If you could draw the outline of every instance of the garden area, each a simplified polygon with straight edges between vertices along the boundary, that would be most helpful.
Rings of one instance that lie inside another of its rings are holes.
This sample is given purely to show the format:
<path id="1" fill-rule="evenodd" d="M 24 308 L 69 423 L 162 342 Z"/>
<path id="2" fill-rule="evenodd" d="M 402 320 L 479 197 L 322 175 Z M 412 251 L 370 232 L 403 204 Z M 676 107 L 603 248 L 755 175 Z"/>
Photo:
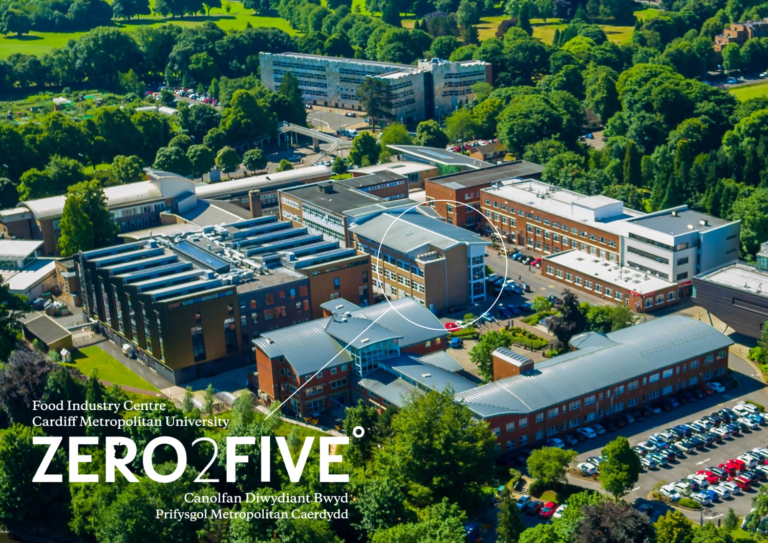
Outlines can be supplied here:
<path id="1" fill-rule="evenodd" d="M 64 366 L 75 368 L 85 376 L 90 376 L 94 368 L 100 380 L 126 387 L 130 387 L 153 392 L 159 392 L 158 389 L 123 365 L 117 360 L 96 346 L 91 346 L 74 350 L 72 354 L 72 363 L 63 363 Z"/>

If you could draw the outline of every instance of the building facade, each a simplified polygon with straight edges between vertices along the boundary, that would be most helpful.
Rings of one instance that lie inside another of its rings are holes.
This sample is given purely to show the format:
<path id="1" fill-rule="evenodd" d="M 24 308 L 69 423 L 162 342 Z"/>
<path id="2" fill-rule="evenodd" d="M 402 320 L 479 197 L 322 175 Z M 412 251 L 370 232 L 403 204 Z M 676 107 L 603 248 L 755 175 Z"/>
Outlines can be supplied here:
<path id="1" fill-rule="evenodd" d="M 433 312 L 442 312 L 452 307 L 461 307 L 470 305 L 485 299 L 485 247 L 491 243 L 473 233 L 412 211 L 407 213 L 397 212 L 384 213 L 351 229 L 358 252 L 371 256 L 374 289 L 389 299 L 413 298 Z"/>
<path id="2" fill-rule="evenodd" d="M 278 89 L 286 73 L 292 73 L 298 80 L 305 103 L 337 108 L 362 111 L 362 105 L 357 96 L 357 90 L 369 76 L 384 83 L 391 108 L 389 112 L 391 119 L 410 124 L 429 118 L 447 115 L 460 105 L 472 100 L 471 86 L 477 82 L 487 82 L 491 80 L 490 65 L 481 61 L 452 62 L 436 59 L 421 62 L 416 66 L 365 60 L 330 57 L 299 53 L 263 53 L 259 54 L 262 83 L 271 90 Z"/>
<path id="3" fill-rule="evenodd" d="M 734 43 L 741 46 L 748 40 L 755 38 L 768 37 L 768 18 L 763 20 L 734 23 L 731 23 L 728 28 L 724 28 L 722 34 L 715 36 L 714 43 L 714 49 L 716 53 L 721 54 L 723 49 L 730 43 Z"/>

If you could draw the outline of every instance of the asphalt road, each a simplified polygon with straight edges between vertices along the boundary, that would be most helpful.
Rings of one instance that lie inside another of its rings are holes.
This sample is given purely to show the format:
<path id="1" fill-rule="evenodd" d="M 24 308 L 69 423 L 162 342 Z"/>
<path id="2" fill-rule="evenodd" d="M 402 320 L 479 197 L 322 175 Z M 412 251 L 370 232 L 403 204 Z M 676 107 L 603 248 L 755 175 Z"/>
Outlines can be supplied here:
<path id="1" fill-rule="evenodd" d="M 320 110 L 309 110 L 307 116 L 308 123 L 315 125 L 320 128 L 327 128 L 334 132 L 342 127 L 357 125 L 364 123 L 363 119 L 357 116 L 353 117 L 348 117 L 343 114 L 332 111 Z"/>

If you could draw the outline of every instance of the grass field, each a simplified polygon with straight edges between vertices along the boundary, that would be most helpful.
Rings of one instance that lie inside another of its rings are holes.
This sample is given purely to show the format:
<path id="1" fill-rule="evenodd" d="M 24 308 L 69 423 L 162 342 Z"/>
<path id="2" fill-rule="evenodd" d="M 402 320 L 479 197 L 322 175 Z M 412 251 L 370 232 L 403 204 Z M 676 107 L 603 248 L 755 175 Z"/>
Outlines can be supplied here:
<path id="1" fill-rule="evenodd" d="M 764 96 L 768 96 L 768 81 L 761 81 L 763 82 L 756 83 L 752 85 L 742 86 L 730 89 L 730 93 L 736 97 L 740 101 L 744 101 L 753 98 Z"/>
<path id="2" fill-rule="evenodd" d="M 653 8 L 649 8 L 647 9 L 633 12 L 636 18 L 642 20 L 658 17 L 663 11 Z"/>
<path id="3" fill-rule="evenodd" d="M 90 376 L 93 369 L 97 369 L 99 379 L 123 386 L 128 386 L 155 392 L 158 391 L 155 387 L 145 380 L 134 373 L 104 351 L 95 346 L 91 346 L 73 352 L 73 363 L 64 365 L 75 368 L 86 376 Z"/>
<path id="4" fill-rule="evenodd" d="M 277 28 L 282 30 L 291 35 L 297 35 L 296 31 L 292 29 L 286 20 L 278 17 L 265 17 L 253 14 L 253 10 L 245 9 L 242 4 L 238 2 L 224 0 L 221 8 L 212 9 L 209 16 L 193 16 L 167 19 L 157 16 L 142 17 L 131 21 L 116 22 L 114 26 L 131 31 L 142 26 L 158 26 L 163 24 L 172 23 L 181 26 L 198 26 L 207 21 L 212 21 L 225 30 L 243 30 L 249 22 L 254 27 Z M 34 54 L 39 56 L 55 48 L 65 46 L 69 40 L 78 38 L 84 32 L 62 33 L 41 33 L 33 32 L 19 39 L 15 37 L 7 36 L 0 38 L 0 58 L 6 58 L 14 53 Z M 363 0 L 356 1 L 364 4 Z"/>

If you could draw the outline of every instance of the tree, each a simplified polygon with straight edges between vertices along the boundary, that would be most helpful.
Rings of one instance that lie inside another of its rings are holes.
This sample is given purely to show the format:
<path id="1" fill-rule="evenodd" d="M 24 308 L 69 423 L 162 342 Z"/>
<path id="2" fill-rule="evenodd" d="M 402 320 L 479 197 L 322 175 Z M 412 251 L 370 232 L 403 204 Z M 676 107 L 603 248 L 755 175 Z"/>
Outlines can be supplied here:
<path id="1" fill-rule="evenodd" d="M 193 138 L 195 142 L 201 143 L 211 130 L 218 128 L 221 121 L 221 115 L 216 109 L 206 104 L 199 104 L 179 109 L 177 116 L 180 126 L 186 134 Z"/>
<path id="2" fill-rule="evenodd" d="M 527 461 L 527 465 L 530 476 L 536 480 L 538 484 L 545 486 L 565 482 L 566 476 L 566 471 L 571 462 L 577 457 L 577 451 L 562 449 L 555 447 L 543 447 L 538 449 L 533 450 Z"/>
<path id="3" fill-rule="evenodd" d="M 768 189 L 758 187 L 750 196 L 738 199 L 732 207 L 729 218 L 742 221 L 741 226 L 741 255 L 743 259 L 752 260 L 762 242 L 768 239 Z"/>
<path id="4" fill-rule="evenodd" d="M 362 132 L 354 138 L 349 154 L 349 160 L 356 165 L 363 165 L 365 159 L 370 166 L 378 163 L 381 149 L 376 139 L 369 132 Z"/>
<path id="5" fill-rule="evenodd" d="M 566 501 L 567 508 L 562 512 L 560 520 L 556 523 L 555 529 L 561 541 L 572 541 L 575 535 L 578 531 L 583 518 L 582 512 L 584 507 L 588 505 L 596 505 L 601 503 L 610 499 L 608 496 L 599 492 L 590 490 L 584 490 L 568 497 Z"/>
<path id="6" fill-rule="evenodd" d="M 133 93 L 137 95 L 141 95 L 146 85 L 139 79 L 139 77 L 133 69 L 131 69 L 125 73 L 118 74 L 119 84 L 126 93 Z"/>
<path id="7" fill-rule="evenodd" d="M 230 173 L 236 171 L 241 163 L 240 158 L 235 150 L 228 146 L 226 146 L 220 150 L 216 156 L 215 162 L 217 167 L 224 173 Z"/>
<path id="8" fill-rule="evenodd" d="M 555 527 L 553 524 L 546 523 L 548 524 L 539 524 L 524 531 L 520 536 L 519 543 L 562 543 L 556 532 Z"/>
<path id="9" fill-rule="evenodd" d="M 20 334 L 20 326 L 18 320 L 24 312 L 28 309 L 26 296 L 11 293 L 8 284 L 2 284 L 0 287 L 0 360 L 8 360 L 9 356 L 14 349 Z M 2 402 L 0 402 L 0 412 L 2 409 Z"/>
<path id="10" fill-rule="evenodd" d="M 411 516 L 405 506 L 405 496 L 399 486 L 387 480 L 375 477 L 364 480 L 357 492 L 356 508 L 360 515 L 360 522 L 356 524 L 357 528 L 372 536 L 378 532 L 408 521 Z"/>
<path id="11" fill-rule="evenodd" d="M 627 439 L 620 436 L 606 445 L 602 451 L 603 461 L 600 466 L 600 479 L 603 489 L 618 498 L 622 497 L 632 490 L 639 479 L 641 468 L 640 460 L 631 448 Z"/>
<path id="12" fill-rule="evenodd" d="M 261 149 L 251 149 L 244 153 L 242 162 L 247 171 L 257 171 L 264 170 L 266 167 L 268 162 L 266 157 Z"/>
<path id="13" fill-rule="evenodd" d="M 81 163 L 72 159 L 53 155 L 43 171 L 33 168 L 27 171 L 21 176 L 19 185 L 17 186 L 20 201 L 35 199 L 64 194 L 68 187 L 85 179 Z"/>
<path id="14" fill-rule="evenodd" d="M 450 140 L 456 142 L 461 142 L 471 140 L 479 129 L 477 122 L 469 109 L 465 108 L 458 109 L 445 120 L 446 129 L 446 133 Z"/>
<path id="15" fill-rule="evenodd" d="M 641 165 L 642 155 L 633 141 L 629 141 L 627 145 L 623 162 L 623 180 L 625 184 L 629 184 L 638 187 L 642 185 L 642 178 Z"/>
<path id="16" fill-rule="evenodd" d="M 343 158 L 338 155 L 334 160 L 331 167 L 332 172 L 336 175 L 342 175 L 348 172 L 347 166 Z"/>
<path id="17" fill-rule="evenodd" d="M 204 411 L 208 416 L 212 416 L 214 412 L 214 406 L 215 390 L 210 383 L 206 388 L 204 392 L 204 399 L 203 403 L 204 407 Z"/>
<path id="18" fill-rule="evenodd" d="M 186 176 L 192 174 L 192 166 L 189 159 L 184 151 L 177 147 L 169 147 L 171 146 L 158 149 L 152 168 L 158 170 L 175 173 L 182 176 Z"/>
<path id="19" fill-rule="evenodd" d="M 734 543 L 734 539 L 723 528 L 719 528 L 709 522 L 706 523 L 696 531 L 695 535 L 691 543 Z"/>
<path id="20" fill-rule="evenodd" d="M 18 425 L 14 425 L 4 433 L 3 438 L 0 442 L 0 519 L 5 521 L 23 522 L 35 518 L 43 519 L 52 515 L 67 515 L 68 487 L 67 483 L 57 484 L 33 483 L 33 479 L 46 454 L 46 448 L 33 444 L 33 438 L 45 435 L 41 428 Z M 60 448 L 49 468 L 51 473 L 64 473 L 67 464 L 64 452 Z"/>
<path id="21" fill-rule="evenodd" d="M 728 512 L 723 520 L 723 529 L 727 532 L 733 532 L 739 525 L 740 520 L 738 516 L 734 512 L 733 508 L 729 508 Z"/>
<path id="22" fill-rule="evenodd" d="M 222 130 L 218 128 L 213 128 L 206 134 L 203 140 L 203 144 L 210 149 L 215 153 L 225 146 L 227 142 L 227 137 L 226 133 Z"/>
<path id="23" fill-rule="evenodd" d="M 375 457 L 379 468 L 388 479 L 397 480 L 412 503 L 421 506 L 439 503 L 444 497 L 464 508 L 481 497 L 483 486 L 492 480 L 493 474 L 495 437 L 486 424 L 476 420 L 465 406 L 455 401 L 452 389 L 441 392 L 431 391 L 409 396 L 404 405 L 392 420 L 392 433 L 388 446 L 380 449 Z"/>
<path id="24" fill-rule="evenodd" d="M 97 180 L 79 182 L 68 189 L 60 221 L 60 237 L 58 241 L 58 246 L 62 256 L 71 256 L 79 252 L 106 246 L 114 242 L 118 228 L 107 206 L 106 198 L 102 189 L 101 183 Z"/>
<path id="25" fill-rule="evenodd" d="M 146 177 L 143 168 L 143 163 L 139 157 L 134 155 L 130 156 L 117 155 L 112 162 L 112 175 L 122 184 L 126 184 L 142 180 Z"/>
<path id="26" fill-rule="evenodd" d="M 671 510 L 657 520 L 654 526 L 656 534 L 656 543 L 691 543 L 695 533 L 694 526 L 680 511 Z"/>
<path id="27" fill-rule="evenodd" d="M 286 160 L 287 159 L 282 159 L 276 169 L 276 172 L 281 172 L 293 170 L 293 166 L 290 161 Z"/>
<path id="28" fill-rule="evenodd" d="M 388 97 L 388 92 L 386 84 L 382 80 L 367 76 L 357 90 L 357 98 L 368 115 L 371 126 L 375 128 L 377 120 L 385 120 L 391 118 L 391 113 L 392 105 Z"/>
<path id="29" fill-rule="evenodd" d="M 388 156 L 391 154 L 388 148 L 389 145 L 413 145 L 413 140 L 405 127 L 402 123 L 393 122 L 384 129 L 379 138 L 379 142 L 381 149 L 381 153 L 380 158 L 382 162 L 386 161 L 384 156 Z"/>
<path id="30" fill-rule="evenodd" d="M 0 20 L 0 32 L 7 34 L 16 34 L 18 38 L 32 30 L 32 20 L 30 16 L 22 10 L 12 8 L 6 10 Z"/>
<path id="31" fill-rule="evenodd" d="M 486 138 L 491 138 L 495 137 L 497 128 L 497 120 L 498 116 L 504 108 L 504 103 L 498 98 L 494 97 L 490 97 L 479 104 L 474 108 L 472 113 L 477 125 L 476 136 Z"/>
<path id="32" fill-rule="evenodd" d="M 517 543 L 523 531 L 526 529 L 520 517 L 520 512 L 515 501 L 512 498 L 508 490 L 505 490 L 501 498 L 498 508 L 497 527 L 496 531 L 499 543 Z"/>
<path id="33" fill-rule="evenodd" d="M 503 348 L 508 348 L 512 343 L 512 337 L 507 330 L 503 330 L 491 331 L 486 333 L 481 336 L 478 342 L 470 351 L 470 358 L 473 363 L 477 365 L 480 376 L 487 382 L 493 381 L 493 361 L 492 354 L 496 349 Z"/>
<path id="34" fill-rule="evenodd" d="M 215 163 L 215 156 L 212 150 L 204 145 L 193 145 L 188 148 L 186 155 L 189 160 L 191 168 L 191 172 L 194 177 L 199 177 L 212 169 Z"/>
<path id="35" fill-rule="evenodd" d="M 587 505 L 582 509 L 583 517 L 572 543 L 642 543 L 653 540 L 653 529 L 646 515 L 636 510 L 624 501 L 607 501 L 594 505 Z"/>
<path id="36" fill-rule="evenodd" d="M 450 142 L 448 137 L 435 120 L 427 120 L 419 123 L 417 127 L 416 134 L 415 143 L 421 146 L 437 148 L 443 148 Z"/>
<path id="37" fill-rule="evenodd" d="M 576 295 L 566 288 L 562 294 L 563 303 L 560 309 L 560 314 L 551 318 L 549 322 L 549 330 L 557 339 L 561 350 L 568 350 L 568 344 L 572 336 L 582 333 L 586 328 L 587 320 L 585 315 L 581 312 Z"/>
<path id="38" fill-rule="evenodd" d="M 741 57 L 739 44 L 734 43 L 730 43 L 724 47 L 721 52 L 723 60 L 723 67 L 727 73 L 732 70 L 738 70 L 741 66 Z"/>
<path id="39" fill-rule="evenodd" d="M 195 408 L 193 400 L 193 392 L 191 387 L 189 386 L 185 387 L 185 392 L 182 404 L 182 410 L 184 414 L 190 414 Z"/>
<path id="40" fill-rule="evenodd" d="M 347 449 L 346 456 L 354 466 L 364 466 L 367 461 L 371 458 L 373 450 L 376 446 L 377 436 L 376 428 L 379 417 L 377 410 L 373 407 L 367 405 L 361 400 L 353 407 L 347 407 L 345 415 L 345 419 L 343 423 L 344 432 L 350 439 L 350 444 Z M 357 427 L 363 428 L 365 432 L 361 438 L 355 438 L 352 431 Z"/>
<path id="41" fill-rule="evenodd" d="M 451 543 L 466 543 L 466 532 L 464 525 L 467 519 L 466 515 L 457 504 L 451 504 L 447 498 L 440 502 L 425 509 L 419 513 L 419 521 L 415 523 L 400 524 L 388 529 L 379 531 L 372 538 L 372 543 L 413 543 L 430 542 Z"/>
<path id="42" fill-rule="evenodd" d="M 550 310 L 553 304 L 546 298 L 537 294 L 534 299 L 532 307 L 537 313 L 545 312 Z"/>

